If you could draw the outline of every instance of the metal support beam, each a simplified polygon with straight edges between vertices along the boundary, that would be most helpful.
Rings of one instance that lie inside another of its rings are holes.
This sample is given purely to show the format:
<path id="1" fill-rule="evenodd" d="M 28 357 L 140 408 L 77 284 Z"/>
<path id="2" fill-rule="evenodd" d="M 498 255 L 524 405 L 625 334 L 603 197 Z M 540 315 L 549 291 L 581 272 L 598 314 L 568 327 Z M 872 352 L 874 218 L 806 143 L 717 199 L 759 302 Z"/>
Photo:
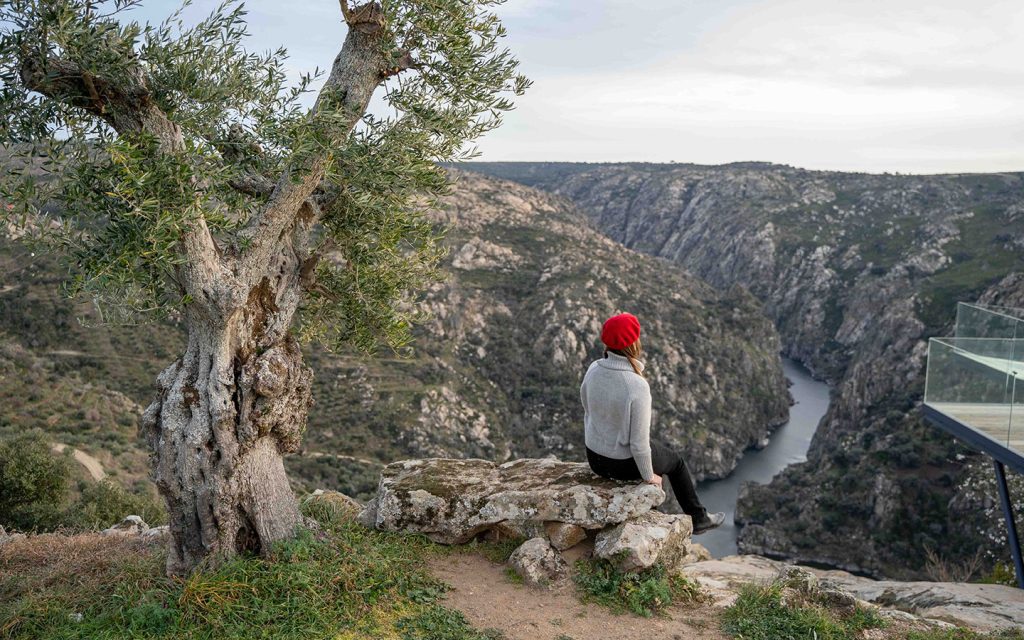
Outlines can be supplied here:
<path id="1" fill-rule="evenodd" d="M 1024 589 L 1024 562 L 1017 530 L 1012 501 L 1010 497 L 1003 463 L 997 460 L 993 460 L 998 488 L 1006 522 L 1008 540 L 1015 568 L 1019 588 Z"/>

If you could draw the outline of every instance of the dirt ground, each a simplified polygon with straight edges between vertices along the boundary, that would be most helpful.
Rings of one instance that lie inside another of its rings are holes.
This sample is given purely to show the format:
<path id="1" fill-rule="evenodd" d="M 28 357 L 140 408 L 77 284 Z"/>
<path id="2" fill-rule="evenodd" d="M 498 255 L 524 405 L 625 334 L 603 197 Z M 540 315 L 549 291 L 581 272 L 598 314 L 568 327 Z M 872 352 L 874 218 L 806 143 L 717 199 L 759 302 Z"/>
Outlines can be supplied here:
<path id="1" fill-rule="evenodd" d="M 549 590 L 537 589 L 514 583 L 505 574 L 504 565 L 494 563 L 478 554 L 453 554 L 430 560 L 430 568 L 434 575 L 451 585 L 444 604 L 461 612 L 473 626 L 479 629 L 493 628 L 502 631 L 509 640 L 637 640 L 724 640 L 728 638 L 719 629 L 715 608 L 699 605 L 692 608 L 672 607 L 665 616 L 645 618 L 628 613 L 616 614 L 598 604 L 582 604 L 574 594 L 572 583 Z"/>

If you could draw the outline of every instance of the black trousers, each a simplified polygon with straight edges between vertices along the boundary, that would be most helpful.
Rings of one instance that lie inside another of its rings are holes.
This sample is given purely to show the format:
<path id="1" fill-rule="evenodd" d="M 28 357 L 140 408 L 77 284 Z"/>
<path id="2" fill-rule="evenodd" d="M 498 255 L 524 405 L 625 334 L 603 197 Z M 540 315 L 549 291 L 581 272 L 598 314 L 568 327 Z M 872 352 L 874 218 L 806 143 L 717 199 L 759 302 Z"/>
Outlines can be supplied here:
<path id="1" fill-rule="evenodd" d="M 652 465 L 655 473 L 666 477 L 684 512 L 699 521 L 707 517 L 707 513 L 697 495 L 692 476 L 683 459 L 673 450 L 662 443 L 652 440 Z M 610 458 L 596 453 L 587 448 L 588 462 L 592 470 L 600 476 L 620 480 L 641 480 L 642 476 L 633 458 L 620 459 Z"/>

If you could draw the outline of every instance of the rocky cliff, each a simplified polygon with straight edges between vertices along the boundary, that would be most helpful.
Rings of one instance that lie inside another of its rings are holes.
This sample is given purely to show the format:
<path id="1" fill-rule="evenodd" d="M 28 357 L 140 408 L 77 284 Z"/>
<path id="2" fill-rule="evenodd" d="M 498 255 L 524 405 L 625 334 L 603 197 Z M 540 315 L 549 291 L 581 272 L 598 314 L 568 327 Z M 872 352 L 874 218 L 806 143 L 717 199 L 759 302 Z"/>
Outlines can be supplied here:
<path id="1" fill-rule="evenodd" d="M 789 398 L 778 360 L 779 339 L 757 300 L 741 288 L 720 292 L 669 262 L 626 249 L 596 231 L 582 213 L 564 199 L 513 183 L 464 174 L 434 221 L 447 230 L 446 280 L 427 293 L 424 303 L 433 317 L 417 330 L 412 356 L 403 359 L 387 353 L 369 359 L 308 348 L 307 357 L 316 372 L 313 407 L 303 453 L 287 458 L 290 473 L 301 487 L 329 486 L 365 497 L 375 489 L 381 463 L 409 456 L 481 457 L 495 460 L 552 454 L 567 459 L 582 459 L 582 431 L 577 387 L 589 360 L 600 355 L 599 330 L 605 316 L 627 308 L 643 319 L 657 435 L 687 450 L 697 474 L 717 476 L 729 472 L 744 449 L 757 444 L 787 416 Z M 146 459 L 131 430 L 139 405 L 147 401 L 155 374 L 176 356 L 183 339 L 179 326 L 149 327 L 82 326 L 78 319 L 95 322 L 102 318 L 88 302 L 61 298 L 57 263 L 7 239 L 0 239 L 0 343 L 13 346 L 0 350 L 0 435 L 36 426 L 99 457 L 121 481 L 141 479 Z M 68 405 L 67 397 L 84 399 L 87 405 Z"/>
<path id="2" fill-rule="evenodd" d="M 971 554 L 981 544 L 1001 558 L 1005 553 L 990 531 L 992 524 L 965 510 L 970 453 L 920 420 L 915 409 L 922 394 L 926 338 L 944 331 L 952 321 L 956 300 L 1017 299 L 1022 280 L 1010 272 L 1024 270 L 1024 174 L 913 176 L 817 172 L 755 162 L 721 166 L 622 164 L 618 165 L 479 163 L 473 169 L 518 179 L 571 198 L 606 234 L 632 248 L 677 262 L 718 287 L 745 286 L 764 302 L 782 337 L 784 351 L 836 386 L 833 402 L 812 444 L 808 462 L 789 469 L 766 487 L 749 487 L 739 505 L 738 519 L 747 523 L 740 536 L 741 550 L 830 564 L 871 573 L 908 577 L 920 574 L 929 547 L 953 560 Z"/>

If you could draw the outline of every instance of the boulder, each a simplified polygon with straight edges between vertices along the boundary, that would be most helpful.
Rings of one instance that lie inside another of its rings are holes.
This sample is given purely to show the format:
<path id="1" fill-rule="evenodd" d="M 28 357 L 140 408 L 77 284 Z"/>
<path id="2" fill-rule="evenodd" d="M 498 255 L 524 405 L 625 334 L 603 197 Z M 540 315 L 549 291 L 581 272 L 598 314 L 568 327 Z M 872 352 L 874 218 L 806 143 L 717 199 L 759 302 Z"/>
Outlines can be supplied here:
<path id="1" fill-rule="evenodd" d="M 344 517 L 355 517 L 365 508 L 362 504 L 353 498 L 341 492 L 330 490 L 317 489 L 303 499 L 303 504 L 321 506 L 331 510 Z"/>
<path id="2" fill-rule="evenodd" d="M 150 528 L 139 515 L 128 515 L 121 522 L 101 531 L 102 535 L 137 535 L 145 533 Z"/>
<path id="3" fill-rule="evenodd" d="M 566 562 L 545 537 L 535 537 L 525 542 L 514 551 L 509 558 L 508 563 L 526 584 L 533 586 L 549 586 L 565 577 L 568 571 L 568 567 Z"/>
<path id="4" fill-rule="evenodd" d="M 658 564 L 671 568 L 678 567 L 688 552 L 692 525 L 690 517 L 682 514 L 666 514 L 656 511 L 648 511 L 621 524 L 597 533 L 593 555 L 613 562 L 621 571 L 637 571 Z"/>
<path id="5" fill-rule="evenodd" d="M 544 532 L 553 547 L 559 551 L 563 551 L 569 549 L 585 539 L 587 535 L 586 530 L 582 527 L 578 525 L 560 522 L 548 522 L 544 524 Z"/>
<path id="6" fill-rule="evenodd" d="M 552 521 L 576 525 L 585 529 L 602 529 L 648 512 L 664 500 L 665 493 L 656 486 L 644 483 L 625 483 L 602 478 L 593 473 L 586 464 L 563 462 L 553 459 L 519 459 L 499 465 L 486 460 L 432 458 L 391 463 L 383 469 L 376 496 L 359 515 L 360 522 L 380 530 L 423 533 L 436 542 L 447 544 L 463 543 L 503 523 L 525 524 Z"/>

